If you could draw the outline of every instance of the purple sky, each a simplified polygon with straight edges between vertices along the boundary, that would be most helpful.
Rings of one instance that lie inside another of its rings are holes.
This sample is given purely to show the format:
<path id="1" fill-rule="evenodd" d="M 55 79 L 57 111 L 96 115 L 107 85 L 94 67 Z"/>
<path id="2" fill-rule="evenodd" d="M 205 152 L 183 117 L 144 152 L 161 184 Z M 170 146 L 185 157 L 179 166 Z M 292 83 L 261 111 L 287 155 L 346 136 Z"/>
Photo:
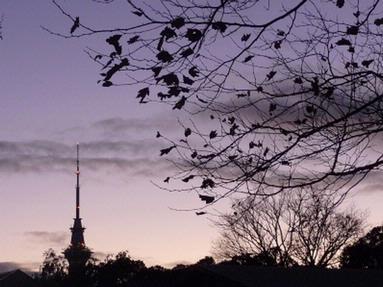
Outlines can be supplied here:
<path id="1" fill-rule="evenodd" d="M 88 45 L 97 45 L 97 39 L 67 40 L 55 37 L 42 30 L 41 25 L 60 30 L 69 29 L 67 21 L 49 1 L 1 0 L 0 11 L 4 16 L 4 40 L 0 42 L 0 81 L 1 91 L 0 114 L 0 230 L 0 270 L 15 263 L 35 268 L 42 260 L 43 251 L 51 247 L 60 252 L 69 244 L 69 229 L 74 215 L 75 185 L 75 143 L 81 142 L 81 186 L 83 223 L 88 228 L 85 232 L 86 243 L 93 251 L 105 254 L 128 250 L 133 257 L 144 260 L 147 265 L 158 264 L 167 265 L 182 261 L 193 262 L 210 253 L 212 240 L 218 235 L 208 218 L 195 216 L 194 212 L 177 212 L 169 208 L 193 208 L 201 205 L 195 194 L 168 193 L 157 188 L 151 182 L 161 182 L 171 170 L 167 162 L 159 158 L 159 143 L 154 139 L 157 129 L 170 133 L 177 129 L 176 113 L 170 113 L 168 107 L 153 105 L 139 105 L 135 99 L 136 89 L 132 87 L 103 88 L 96 84 L 98 77 L 98 68 L 82 50 Z M 104 15 L 112 15 L 116 25 L 125 21 L 127 12 L 117 6 L 95 4 L 88 0 L 65 2 L 75 15 L 81 12 L 82 19 L 94 21 L 101 27 L 112 20 Z M 380 206 L 383 196 L 376 181 L 370 185 L 364 185 L 356 196 L 351 198 L 357 208 L 369 209 L 371 225 L 382 223 L 383 212 Z"/>

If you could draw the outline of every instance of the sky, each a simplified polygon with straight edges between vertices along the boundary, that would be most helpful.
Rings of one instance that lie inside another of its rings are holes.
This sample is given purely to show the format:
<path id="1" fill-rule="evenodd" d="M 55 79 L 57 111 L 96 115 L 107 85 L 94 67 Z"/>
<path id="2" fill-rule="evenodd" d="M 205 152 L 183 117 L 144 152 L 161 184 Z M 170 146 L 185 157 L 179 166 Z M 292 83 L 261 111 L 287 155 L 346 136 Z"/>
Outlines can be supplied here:
<path id="1" fill-rule="evenodd" d="M 136 97 L 136 88 L 123 86 L 105 89 L 95 83 L 99 78 L 99 68 L 84 52 L 85 47 L 99 44 L 97 38 L 63 39 L 52 35 L 43 30 L 41 25 L 57 31 L 69 30 L 70 24 L 49 0 L 0 0 L 0 11 L 3 15 L 3 39 L 0 43 L 0 156 L 0 271 L 20 266 L 37 270 L 43 258 L 43 252 L 51 247 L 60 253 L 69 245 L 70 230 L 75 214 L 75 144 L 80 142 L 81 172 L 81 215 L 86 228 L 85 237 L 87 246 L 100 256 L 126 250 L 135 258 L 143 260 L 147 265 L 171 266 L 183 262 L 194 262 L 211 253 L 212 242 L 218 235 L 212 223 L 215 217 L 197 217 L 193 211 L 177 211 L 174 209 L 190 209 L 202 207 L 196 194 L 173 193 L 157 188 L 166 176 L 174 172 L 174 168 L 159 156 L 160 143 L 155 138 L 157 130 L 169 134 L 177 133 L 177 118 L 181 116 L 167 107 L 155 104 L 139 105 Z M 117 25 L 132 20 L 125 15 L 130 12 L 120 8 L 118 3 L 110 7 L 88 0 L 63 2 L 74 14 L 81 13 L 82 19 L 95 21 L 100 27 L 113 23 Z M 383 197 L 378 181 L 362 186 L 349 201 L 360 209 L 368 210 L 370 225 L 381 224 L 383 216 L 383 211 L 380 207 Z"/>

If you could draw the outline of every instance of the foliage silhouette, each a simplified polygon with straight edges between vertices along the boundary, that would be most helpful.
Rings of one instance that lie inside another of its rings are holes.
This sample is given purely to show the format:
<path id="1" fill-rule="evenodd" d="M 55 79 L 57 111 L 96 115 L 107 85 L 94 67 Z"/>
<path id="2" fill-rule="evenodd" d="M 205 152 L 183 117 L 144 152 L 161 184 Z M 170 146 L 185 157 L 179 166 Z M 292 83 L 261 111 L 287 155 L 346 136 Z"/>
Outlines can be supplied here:
<path id="1" fill-rule="evenodd" d="M 378 269 L 383 269 L 383 226 L 376 226 L 369 231 L 365 236 L 361 237 L 358 241 L 351 245 L 346 247 L 342 252 L 341 261 L 341 267 L 346 268 Z"/>

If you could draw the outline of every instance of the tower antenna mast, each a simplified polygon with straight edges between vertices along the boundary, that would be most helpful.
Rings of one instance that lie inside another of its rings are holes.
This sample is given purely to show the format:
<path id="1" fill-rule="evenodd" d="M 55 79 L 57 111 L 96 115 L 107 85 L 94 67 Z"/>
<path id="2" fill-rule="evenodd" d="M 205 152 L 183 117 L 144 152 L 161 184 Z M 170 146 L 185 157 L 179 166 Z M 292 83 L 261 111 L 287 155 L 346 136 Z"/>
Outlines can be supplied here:
<path id="1" fill-rule="evenodd" d="M 80 191 L 79 178 L 80 174 L 79 161 L 79 143 L 77 143 L 77 168 L 76 173 L 77 177 L 76 192 L 76 217 L 77 219 L 80 218 Z"/>

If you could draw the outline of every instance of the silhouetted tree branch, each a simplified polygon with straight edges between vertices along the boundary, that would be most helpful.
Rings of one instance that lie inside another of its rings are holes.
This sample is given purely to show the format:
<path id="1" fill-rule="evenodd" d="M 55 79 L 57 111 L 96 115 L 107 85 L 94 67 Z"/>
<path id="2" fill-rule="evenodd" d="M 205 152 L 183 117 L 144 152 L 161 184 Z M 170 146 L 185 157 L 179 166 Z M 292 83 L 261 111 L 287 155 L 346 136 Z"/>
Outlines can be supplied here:
<path id="1" fill-rule="evenodd" d="M 382 60 L 381 45 L 383 20 L 378 13 L 383 7 L 380 0 L 358 1 L 282 1 L 274 2 L 263 0 L 240 1 L 224 0 L 215 1 L 195 0 L 137 1 L 127 0 L 127 9 L 135 18 L 124 27 L 98 29 L 65 11 L 62 1 L 52 1 L 70 22 L 70 32 L 49 32 L 67 38 L 104 35 L 106 42 L 102 47 L 88 49 L 87 53 L 101 68 L 100 84 L 105 87 L 116 85 L 137 85 L 139 103 L 160 102 L 170 104 L 173 110 L 183 110 L 190 114 L 190 122 L 184 122 L 181 138 L 167 138 L 158 134 L 170 147 L 161 150 L 161 155 L 177 155 L 175 162 L 182 172 L 171 179 L 185 185 L 181 190 L 196 190 L 207 204 L 234 193 L 249 195 L 272 195 L 284 191 L 308 187 L 324 191 L 330 189 L 347 191 L 356 185 L 372 171 L 381 169 L 383 158 L 381 139 L 383 129 Z M 212 115 L 207 123 L 205 114 Z"/>
<path id="2" fill-rule="evenodd" d="M 233 206 L 233 212 L 222 217 L 217 224 L 221 231 L 221 238 L 216 242 L 215 247 L 218 256 L 225 259 L 245 255 L 254 257 L 267 254 L 274 260 L 269 261 L 281 266 L 288 267 L 295 265 L 316 266 L 324 267 L 337 265 L 339 254 L 344 246 L 355 241 L 362 231 L 363 223 L 363 217 L 355 211 L 339 211 L 339 204 L 343 201 L 343 197 L 336 194 L 303 190 L 283 193 L 255 201 L 249 198 L 245 200 L 236 202 Z"/>

